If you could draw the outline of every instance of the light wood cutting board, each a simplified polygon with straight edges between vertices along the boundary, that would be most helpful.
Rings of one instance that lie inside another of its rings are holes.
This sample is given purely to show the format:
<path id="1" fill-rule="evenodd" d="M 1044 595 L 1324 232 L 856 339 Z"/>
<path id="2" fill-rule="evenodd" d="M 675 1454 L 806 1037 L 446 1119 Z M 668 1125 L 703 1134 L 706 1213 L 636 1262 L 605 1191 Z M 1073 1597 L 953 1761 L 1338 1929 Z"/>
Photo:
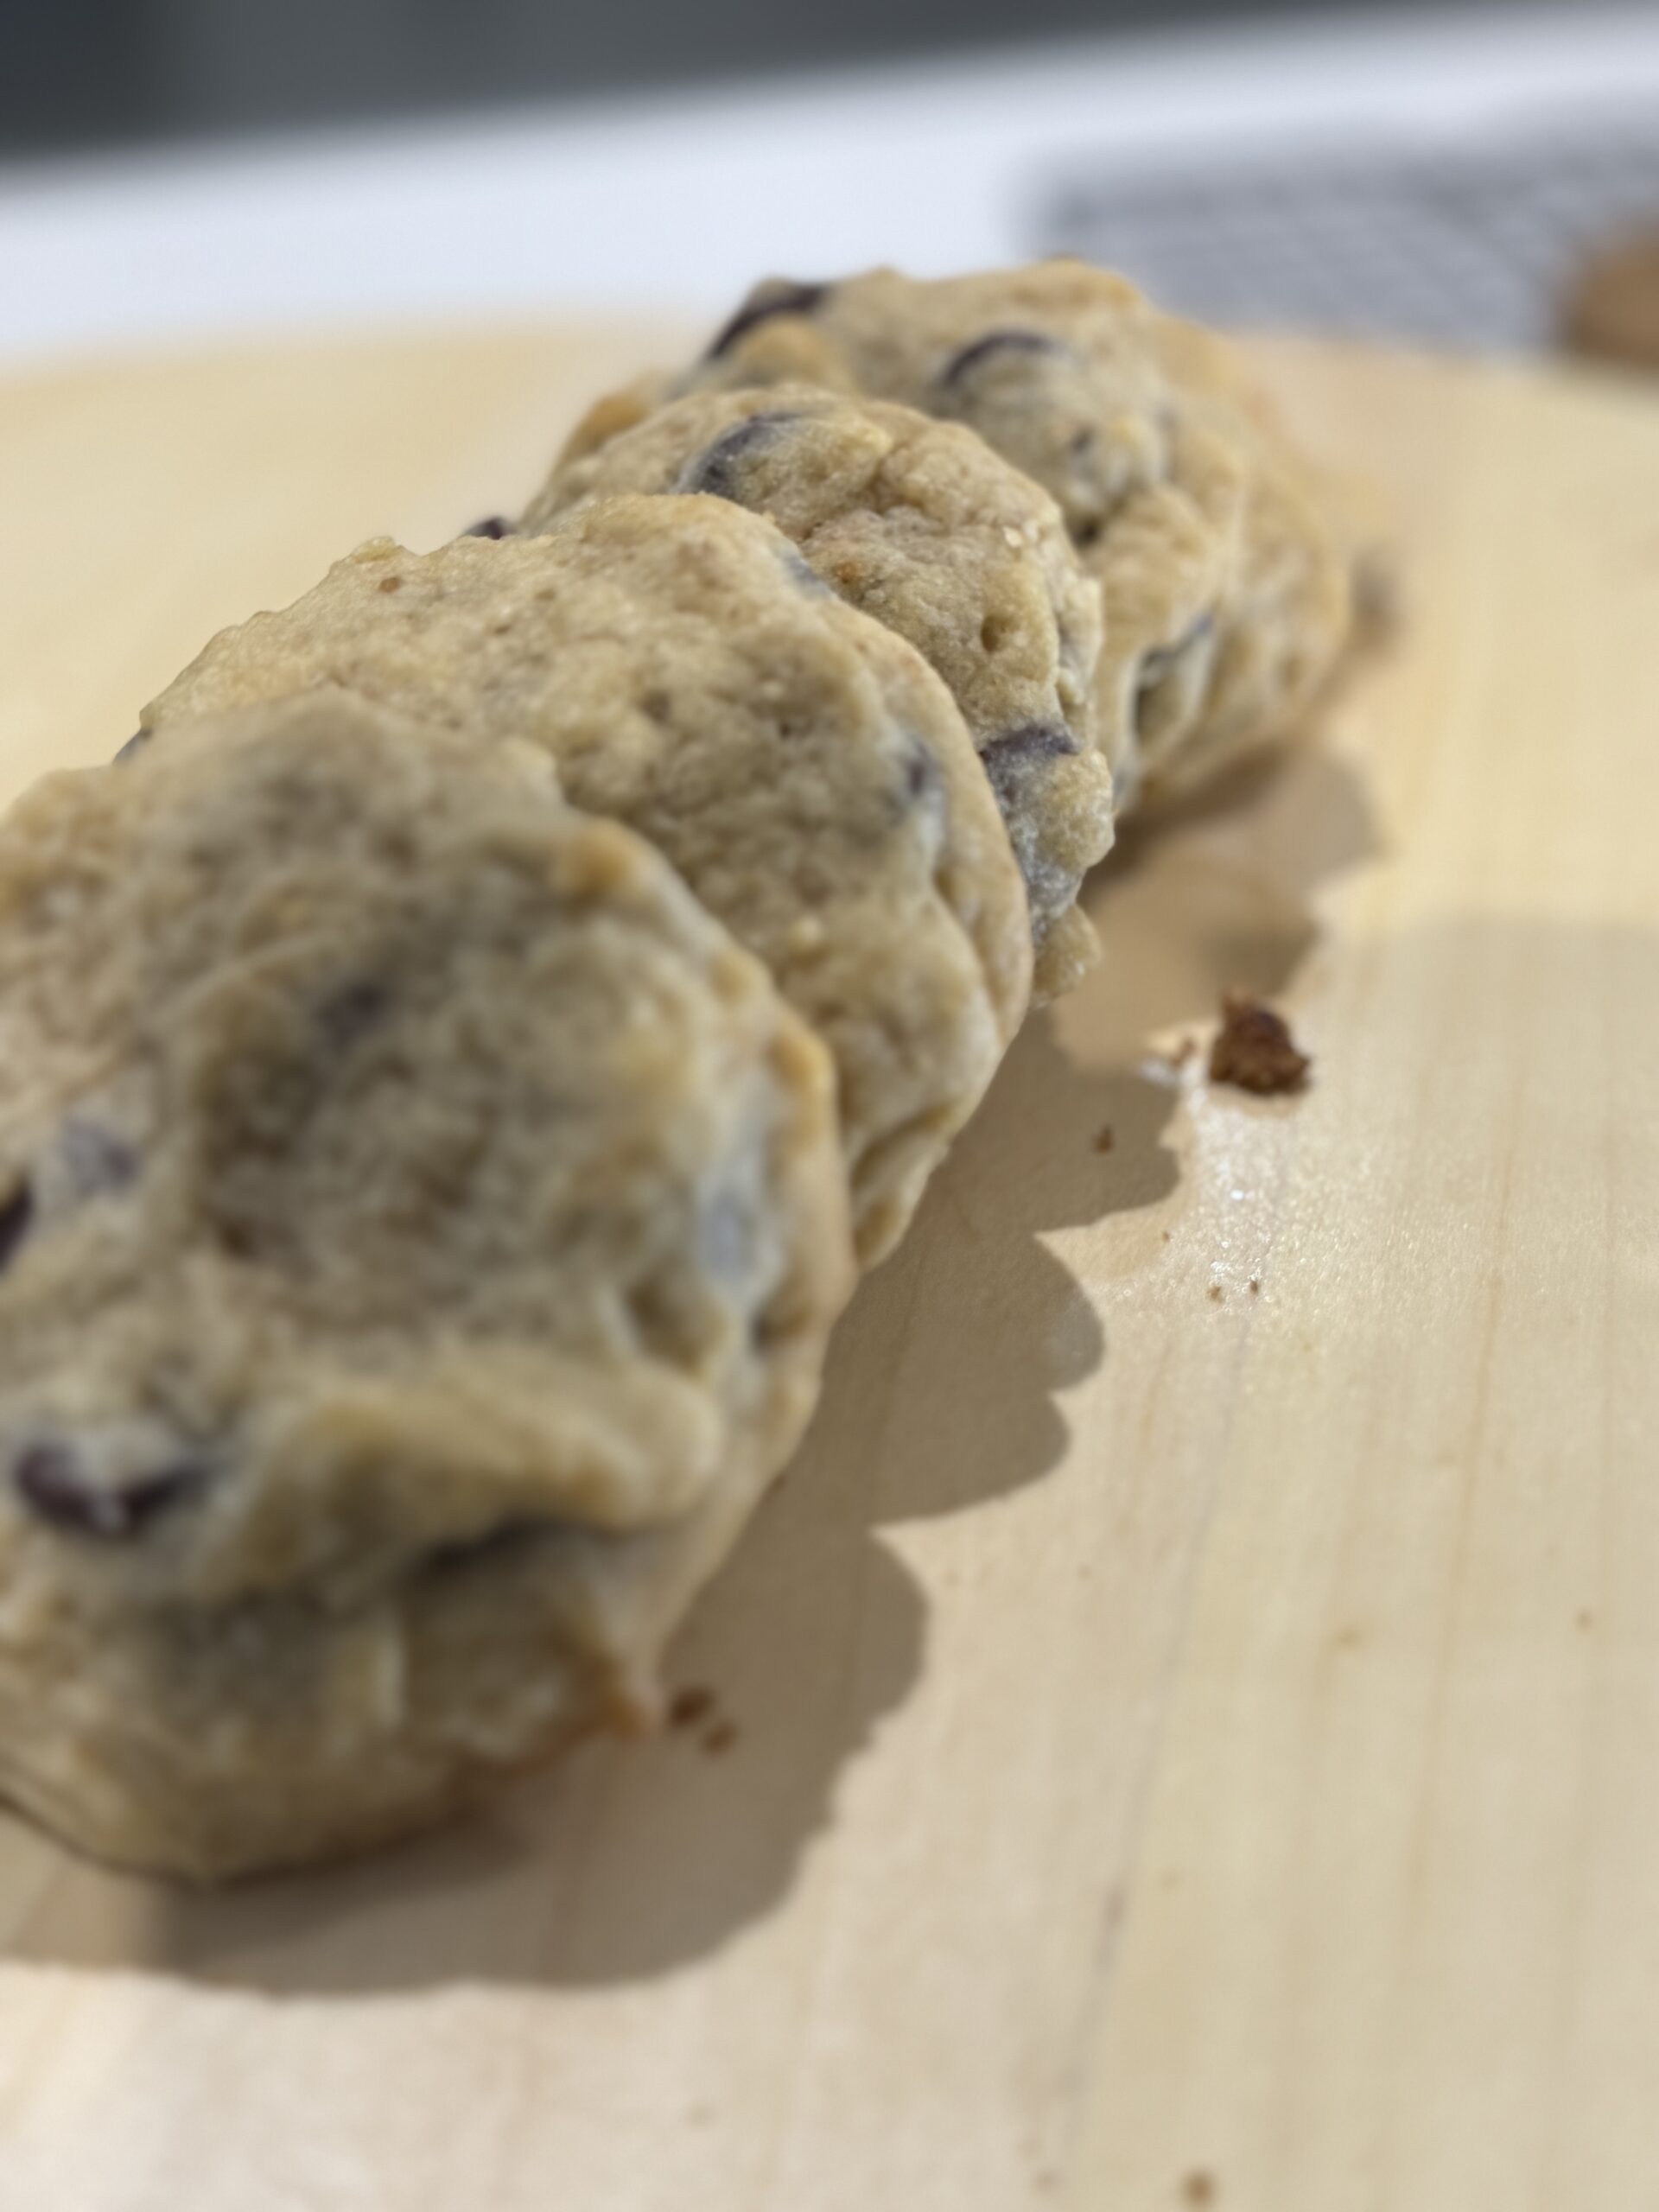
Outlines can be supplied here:
<path id="1" fill-rule="evenodd" d="M 1088 989 L 1027 1029 L 897 1258 L 865 1287 L 840 1334 L 820 1420 L 798 1465 L 677 1649 L 675 1680 L 713 1688 L 734 1740 L 591 1749 L 473 1827 L 346 1872 L 200 1898 L 87 1870 L 22 1824 L 0 1824 L 0 2205 L 29 2212 L 1643 2212 L 1659 2200 L 1659 406 L 1615 385 L 1280 348 L 1268 365 L 1311 437 L 1388 486 L 1410 556 L 1410 626 L 1333 706 L 1325 739 L 1129 837 L 1093 898 L 1108 956 Z M 613 330 L 309 350 L 56 376 L 0 391 L 0 779 L 111 754 L 146 699 L 217 626 L 297 593 L 353 540 L 385 528 L 422 545 L 523 494 L 580 399 L 658 351 L 647 333 Z M 1147 1055 L 1204 1025 L 1228 983 L 1281 996 L 1318 1062 L 1307 1096 L 1261 1105 Z"/>

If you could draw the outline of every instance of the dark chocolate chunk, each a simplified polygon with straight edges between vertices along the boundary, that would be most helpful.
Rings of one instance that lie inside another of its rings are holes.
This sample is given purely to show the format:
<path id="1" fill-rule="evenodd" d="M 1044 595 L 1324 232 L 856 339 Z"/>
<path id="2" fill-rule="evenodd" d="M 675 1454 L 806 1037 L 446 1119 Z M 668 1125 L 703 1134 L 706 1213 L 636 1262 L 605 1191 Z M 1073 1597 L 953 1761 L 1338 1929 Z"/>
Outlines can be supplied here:
<path id="1" fill-rule="evenodd" d="M 420 1564 L 425 1570 L 444 1574 L 470 1569 L 489 1561 L 505 1559 L 532 1542 L 555 1534 L 557 1523 L 518 1518 L 494 1525 L 474 1535 L 434 1547 L 427 1552 Z"/>
<path id="2" fill-rule="evenodd" d="M 96 1122 L 72 1116 L 64 1124 L 60 1139 L 60 1150 L 77 1196 L 89 1198 L 123 1190 L 136 1179 L 141 1164 L 136 1149 L 120 1136 Z"/>
<path id="3" fill-rule="evenodd" d="M 153 733 L 149 730 L 141 729 L 126 741 L 113 757 L 114 762 L 118 764 L 128 760 L 148 743 Z"/>
<path id="4" fill-rule="evenodd" d="M 499 515 L 491 515 L 475 523 L 461 533 L 464 537 L 499 540 L 515 534 L 514 524 L 507 518 Z"/>
<path id="5" fill-rule="evenodd" d="M 103 1487 L 92 1481 L 71 1446 L 60 1442 L 37 1442 L 24 1448 L 13 1463 L 13 1481 L 19 1494 L 38 1516 L 60 1529 L 100 1539 L 122 1540 L 139 1535 L 156 1516 L 199 1491 L 209 1479 L 209 1470 L 199 1462 L 181 1461 L 115 1487 Z"/>
<path id="6" fill-rule="evenodd" d="M 943 790 L 943 776 L 938 760 L 930 747 L 913 735 L 906 739 L 904 765 L 905 790 L 909 802 L 915 805 L 936 798 Z"/>
<path id="7" fill-rule="evenodd" d="M 792 582 L 804 592 L 814 596 L 830 597 L 835 595 L 831 588 L 800 554 L 791 549 L 784 556 L 784 565 Z"/>
<path id="8" fill-rule="evenodd" d="M 962 348 L 948 360 L 938 374 L 938 385 L 947 388 L 956 384 L 990 356 L 1000 352 L 1016 352 L 1032 354 L 1052 354 L 1065 350 L 1060 341 L 1043 333 L 1029 329 L 1014 327 L 991 331 Z"/>
<path id="9" fill-rule="evenodd" d="M 8 1267 L 28 1234 L 34 1217 L 35 1204 L 31 1185 L 25 1177 L 16 1182 L 0 1203 L 0 1270 Z"/>
<path id="10" fill-rule="evenodd" d="M 1075 755 L 1078 749 L 1077 736 L 1067 726 L 1058 722 L 1035 722 L 1023 725 L 988 741 L 980 750 L 980 758 L 997 797 L 1006 804 L 1023 768 L 1038 761 Z"/>
<path id="11" fill-rule="evenodd" d="M 385 983 L 372 978 L 360 978 L 345 985 L 321 1005 L 317 1019 L 330 1046 L 340 1053 L 350 1050 L 384 1020 L 391 1005 L 391 994 Z"/>
<path id="12" fill-rule="evenodd" d="M 755 413 L 731 425 L 709 448 L 687 463 L 673 487 L 679 493 L 702 493 L 737 502 L 738 467 L 747 454 L 771 443 L 781 428 L 800 419 L 798 413 L 787 410 L 770 410 Z"/>
<path id="13" fill-rule="evenodd" d="M 1168 677 L 1182 658 L 1211 634 L 1216 625 L 1213 613 L 1206 612 L 1198 618 L 1181 638 L 1168 645 L 1154 648 L 1142 656 L 1136 686 L 1138 695 L 1144 696 Z"/>
<path id="14" fill-rule="evenodd" d="M 810 315 L 822 302 L 830 289 L 826 283 L 777 279 L 760 284 L 713 339 L 703 358 L 710 360 L 720 358 L 752 328 L 770 319 L 786 315 Z"/>

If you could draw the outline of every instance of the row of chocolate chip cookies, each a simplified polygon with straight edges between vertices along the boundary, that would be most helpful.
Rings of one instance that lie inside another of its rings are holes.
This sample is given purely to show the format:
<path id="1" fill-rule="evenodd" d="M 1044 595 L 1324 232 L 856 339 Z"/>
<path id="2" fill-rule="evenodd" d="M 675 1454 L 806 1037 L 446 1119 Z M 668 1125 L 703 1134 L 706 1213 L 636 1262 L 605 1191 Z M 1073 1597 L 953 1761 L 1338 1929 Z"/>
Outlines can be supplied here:
<path id="1" fill-rule="evenodd" d="M 518 527 L 416 555 L 383 540 L 359 550 L 296 604 L 219 636 L 153 705 L 120 768 L 48 780 L 0 829 L 0 1783 L 83 1847 L 127 1863 L 213 1877 L 357 1848 L 427 1823 L 599 1720 L 651 1718 L 659 1649 L 800 1437 L 830 1328 L 858 1272 L 889 1252 L 1031 1002 L 1075 981 L 1093 950 L 1076 893 L 1111 841 L 1113 785 L 1224 754 L 1293 712 L 1341 642 L 1346 578 L 1313 491 L 1216 358 L 1108 276 L 1062 265 L 927 286 L 882 273 L 832 288 L 762 288 L 697 368 L 594 409 Z"/>

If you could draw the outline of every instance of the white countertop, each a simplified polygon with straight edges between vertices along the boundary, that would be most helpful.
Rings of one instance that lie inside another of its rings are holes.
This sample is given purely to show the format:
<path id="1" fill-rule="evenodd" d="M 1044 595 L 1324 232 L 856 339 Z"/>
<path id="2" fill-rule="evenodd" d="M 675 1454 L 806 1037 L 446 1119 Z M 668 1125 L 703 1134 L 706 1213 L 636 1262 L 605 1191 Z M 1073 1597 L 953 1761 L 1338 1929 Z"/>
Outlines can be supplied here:
<path id="1" fill-rule="evenodd" d="M 1659 99 L 1659 13 L 1560 13 L 1363 18 L 1338 26 L 1299 22 L 1076 44 L 490 117 L 0 168 L 0 358 L 13 362 L 294 329 L 523 317 L 581 309 L 716 312 L 763 270 L 815 275 L 887 259 L 927 271 L 1017 257 L 1041 248 L 1033 207 L 1050 179 L 1082 162 L 1096 173 L 1241 148 L 1385 142 L 1404 132 L 1461 143 L 1480 129 L 1510 130 L 1533 115 Z"/>

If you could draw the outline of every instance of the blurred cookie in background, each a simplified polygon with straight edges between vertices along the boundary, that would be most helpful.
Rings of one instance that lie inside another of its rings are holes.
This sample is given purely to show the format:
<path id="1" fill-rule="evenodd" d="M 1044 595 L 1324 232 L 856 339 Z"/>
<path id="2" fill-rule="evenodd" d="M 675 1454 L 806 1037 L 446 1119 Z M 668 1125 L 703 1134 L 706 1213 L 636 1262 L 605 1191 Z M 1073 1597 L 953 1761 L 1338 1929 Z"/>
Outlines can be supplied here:
<path id="1" fill-rule="evenodd" d="M 1584 257 L 1563 298 L 1560 318 L 1560 340 L 1569 352 L 1631 367 L 1659 370 L 1659 213 L 1650 226 L 1626 234 Z"/>

